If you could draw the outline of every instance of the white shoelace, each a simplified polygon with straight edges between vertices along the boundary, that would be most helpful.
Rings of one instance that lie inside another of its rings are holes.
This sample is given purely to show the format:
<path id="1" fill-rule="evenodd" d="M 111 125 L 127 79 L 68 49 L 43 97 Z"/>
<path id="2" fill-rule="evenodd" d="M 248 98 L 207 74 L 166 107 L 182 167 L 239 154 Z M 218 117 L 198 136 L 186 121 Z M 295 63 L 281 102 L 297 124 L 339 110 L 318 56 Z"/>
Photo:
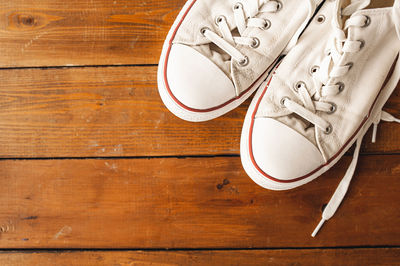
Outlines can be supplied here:
<path id="1" fill-rule="evenodd" d="M 325 221 L 329 220 L 333 216 L 343 200 L 345 196 L 357 165 L 362 140 L 366 132 L 366 130 L 356 141 L 356 148 L 354 152 L 352 161 L 344 176 L 323 212 L 321 220 L 313 232 L 311 237 L 315 237 L 318 232 L 321 228 Z M 380 110 L 373 121 L 373 129 L 372 142 L 375 143 L 376 139 L 378 124 L 382 121 L 400 123 L 400 119 L 396 118 L 384 111 Z M 400 78 L 400 58 L 398 58 L 394 71 L 386 87 L 392 89 L 396 86 Z M 363 8 L 369 4 L 369 0 L 364 1 L 355 1 L 342 12 L 346 16 L 350 10 L 352 14 L 356 10 Z M 396 0 L 393 8 L 396 30 L 400 40 L 400 17 L 395 17 L 400 14 L 400 0 Z M 357 43 L 339 38 L 339 41 L 344 40 L 344 45 L 340 47 L 345 52 L 357 51 Z M 333 68 L 335 77 L 344 75 L 350 69 L 346 69 L 346 66 L 341 66 L 339 67 Z M 358 15 L 355 19 L 351 18 L 346 22 L 345 29 L 351 26 L 359 26 L 361 21 Z M 339 86 L 337 88 L 332 85 L 327 92 L 335 94 L 341 91 L 343 84 L 334 84 Z M 331 53 L 332 62 L 338 62 L 335 53 L 339 51 L 334 49 Z M 315 119 L 314 122 L 321 122 L 322 128 L 326 125 L 322 119 L 319 120 Z M 344 36 L 338 31 L 338 36 Z M 364 43 L 359 43 L 360 47 L 364 45 Z M 336 105 L 332 108 L 336 109 Z M 302 116 L 306 119 L 308 117 Z M 365 23 L 369 23 L 367 20 Z M 316 115 L 313 112 L 312 115 Z"/>
<path id="2" fill-rule="evenodd" d="M 329 113 L 334 113 L 337 108 L 334 103 L 321 101 L 321 97 L 337 95 L 343 90 L 345 85 L 340 82 L 332 84 L 332 80 L 343 76 L 352 68 L 353 64 L 352 62 L 342 65 L 338 65 L 344 53 L 354 53 L 360 51 L 365 45 L 364 41 L 360 40 L 351 40 L 346 37 L 345 31 L 351 27 L 364 27 L 368 26 L 370 22 L 369 17 L 362 15 L 356 15 L 347 20 L 343 29 L 340 25 L 336 15 L 335 31 L 335 35 L 332 41 L 331 48 L 327 51 L 327 55 L 319 68 L 313 68 L 315 88 L 321 88 L 313 94 L 310 93 L 305 83 L 300 81 L 295 85 L 295 89 L 298 93 L 299 97 L 303 104 L 301 105 L 287 97 L 282 99 L 281 103 L 292 112 L 297 114 L 312 123 L 326 134 L 330 134 L 333 128 L 331 124 L 319 116 L 316 112 L 319 111 Z M 342 15 L 349 16 L 356 11 L 365 7 L 369 4 L 370 0 L 362 0 L 354 3 L 342 10 Z M 340 6 L 340 1 L 337 1 L 337 11 Z"/>
<path id="3" fill-rule="evenodd" d="M 289 110 L 305 119 L 314 125 L 318 131 L 318 129 L 327 134 L 332 133 L 333 129 L 332 125 L 317 114 L 317 111 L 329 113 L 334 113 L 338 107 L 334 103 L 322 101 L 322 97 L 338 95 L 346 85 L 340 82 L 334 84 L 332 80 L 346 75 L 353 65 L 352 61 L 344 65 L 340 65 L 341 60 L 344 53 L 355 53 L 361 50 L 366 43 L 362 40 L 352 40 L 346 36 L 346 31 L 352 27 L 367 27 L 370 23 L 370 18 L 361 14 L 353 15 L 356 11 L 365 8 L 370 4 L 370 0 L 352 0 L 351 4 L 345 8 L 341 10 L 341 5 L 342 1 L 337 1 L 335 11 L 333 22 L 334 38 L 325 58 L 320 67 L 313 67 L 314 84 L 317 89 L 315 92 L 309 92 L 305 83 L 301 81 L 296 84 L 295 88 L 303 105 L 299 104 L 285 96 L 280 103 Z M 356 140 L 356 148 L 350 165 L 332 197 L 323 212 L 321 220 L 313 232 L 311 237 L 315 237 L 325 221 L 329 220 L 335 213 L 344 198 L 356 168 L 361 145 L 365 132 Z M 387 121 L 400 123 L 400 120 L 381 110 L 378 114 L 374 121 L 373 142 L 375 142 L 376 138 L 377 127 L 380 121 Z M 400 39 L 400 19 L 396 17 L 400 12 L 400 0 L 396 0 L 393 9 L 396 29 Z M 393 88 L 396 86 L 400 76 L 400 63 L 399 58 L 389 86 Z M 339 21 L 339 14 L 351 17 L 345 21 L 344 28 Z"/>
<path id="4" fill-rule="evenodd" d="M 361 135 L 356 142 L 356 148 L 354 152 L 352 161 L 347 170 L 345 175 L 339 184 L 337 188 L 323 212 L 321 220 L 313 232 L 311 236 L 315 237 L 318 232 L 321 228 L 325 221 L 329 220 L 333 216 L 343 200 L 346 194 L 355 171 L 357 164 L 361 145 L 364 135 Z M 380 111 L 378 115 L 374 122 L 374 129 L 373 133 L 372 142 L 375 143 L 376 137 L 377 128 L 380 121 L 393 122 L 400 123 L 400 119 L 394 117 L 385 111 Z"/>
<path id="5" fill-rule="evenodd" d="M 211 42 L 230 55 L 232 59 L 236 61 L 242 66 L 246 66 L 249 62 L 249 58 L 241 53 L 236 47 L 238 45 L 246 45 L 256 49 L 260 44 L 260 40 L 256 37 L 244 36 L 246 29 L 250 27 L 255 28 L 259 28 L 267 31 L 271 26 L 272 22 L 267 19 L 264 19 L 256 17 L 259 13 L 274 13 L 279 11 L 283 7 L 281 2 L 278 0 L 244 0 L 241 2 L 236 3 L 233 7 L 235 27 L 229 27 L 226 17 L 221 15 L 216 18 L 216 23 L 222 36 L 205 27 L 201 29 L 201 34 L 207 38 Z M 301 32 L 305 27 L 314 10 L 314 4 L 312 0 L 309 0 L 309 9 L 310 11 L 308 17 L 295 35 L 296 42 Z M 231 28 L 237 28 L 237 30 L 240 36 L 233 36 Z M 293 47 L 293 39 L 289 45 Z"/>
<path id="6" fill-rule="evenodd" d="M 237 44 L 246 45 L 256 49 L 260 44 L 260 39 L 253 37 L 248 37 L 243 35 L 247 27 L 256 27 L 267 30 L 271 25 L 271 21 L 259 18 L 255 18 L 256 15 L 260 13 L 271 12 L 271 13 L 276 12 L 282 8 L 281 2 L 269 0 L 253 0 L 242 3 L 238 2 L 233 7 L 235 23 L 240 36 L 233 36 L 232 32 L 228 24 L 226 17 L 221 15 L 216 18 L 216 23 L 220 32 L 222 37 L 208 28 L 202 28 L 201 33 L 210 41 L 226 52 L 228 54 L 241 65 L 244 66 L 248 64 L 248 57 L 242 54 L 236 47 Z"/>

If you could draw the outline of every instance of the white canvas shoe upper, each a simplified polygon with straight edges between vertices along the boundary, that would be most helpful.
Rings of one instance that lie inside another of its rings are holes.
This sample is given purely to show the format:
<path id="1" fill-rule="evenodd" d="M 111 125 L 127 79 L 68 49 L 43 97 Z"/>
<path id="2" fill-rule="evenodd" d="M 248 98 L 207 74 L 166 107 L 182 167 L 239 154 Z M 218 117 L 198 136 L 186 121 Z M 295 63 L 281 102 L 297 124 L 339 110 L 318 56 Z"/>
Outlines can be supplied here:
<path id="1" fill-rule="evenodd" d="M 205 121 L 219 116 L 233 109 L 250 96 L 267 77 L 269 68 L 278 58 L 285 48 L 290 49 L 295 43 L 322 0 L 303 0 L 299 1 L 285 0 L 189 0 L 183 8 L 171 29 L 165 42 L 160 60 L 158 78 L 160 95 L 168 109 L 180 118 L 191 121 Z"/>
<path id="2" fill-rule="evenodd" d="M 353 144 L 357 142 L 354 158 L 346 174 L 325 210 L 321 222 L 313 234 L 315 236 L 322 224 L 334 214 L 346 192 L 356 166 L 362 138 L 371 124 L 377 125 L 380 120 L 400 122 L 381 109 L 395 88 L 400 78 L 400 0 L 396 0 L 393 7 L 381 8 L 368 8 L 369 0 L 353 0 L 350 5 L 342 9 L 342 1 L 326 1 L 295 46 L 277 67 L 265 86 L 261 87 L 251 105 L 244 124 L 241 143 L 241 156 L 245 170 L 254 181 L 265 188 L 280 190 L 293 188 L 311 181 L 332 167 Z M 341 20 L 347 17 L 344 24 Z"/>

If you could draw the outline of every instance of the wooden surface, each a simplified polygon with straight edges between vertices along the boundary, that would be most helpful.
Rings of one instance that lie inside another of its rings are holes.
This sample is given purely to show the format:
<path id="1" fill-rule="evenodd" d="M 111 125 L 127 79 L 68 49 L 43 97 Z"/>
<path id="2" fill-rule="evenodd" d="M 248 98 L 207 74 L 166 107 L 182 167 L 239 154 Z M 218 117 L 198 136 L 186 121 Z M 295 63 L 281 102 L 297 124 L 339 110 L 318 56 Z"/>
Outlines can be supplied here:
<path id="1" fill-rule="evenodd" d="M 31 251 L 19 253 L 11 252 L 6 252 L 0 253 L 0 261 L 1 265 L 14 264 L 30 266 L 43 265 L 58 265 L 62 266 L 81 265 L 88 265 L 92 266 L 105 265 L 149 265 L 153 266 L 170 265 L 191 265 L 195 266 L 210 265 L 258 265 L 262 266 L 269 265 L 302 265 L 306 266 L 319 265 L 330 265 L 334 266 L 341 265 L 396 265 L 395 260 L 400 261 L 400 250 L 397 248 L 384 248 L 376 249 L 367 248 L 363 249 L 341 249 L 327 250 L 321 249 L 307 250 L 303 249 L 293 250 L 254 250 L 208 251 L 109 251 L 85 252 L 31 252 Z"/>
<path id="2" fill-rule="evenodd" d="M 0 212 L 2 216 L 0 227 L 5 229 L 0 238 L 0 248 L 161 248 L 235 248 L 306 247 L 369 246 L 400 245 L 400 231 L 394 228 L 400 220 L 400 211 L 397 200 L 400 184 L 400 155 L 374 156 L 361 157 L 356 176 L 348 194 L 336 216 L 328 222 L 317 238 L 311 238 L 310 234 L 320 218 L 323 205 L 328 202 L 350 161 L 350 155 L 319 179 L 301 188 L 284 192 L 269 191 L 256 186 L 244 173 L 239 158 L 205 158 L 103 159 L 68 160 L 38 160 L 0 161 Z"/>
<path id="3" fill-rule="evenodd" d="M 0 66 L 7 67 L 48 66 L 93 65 L 148 64 L 157 64 L 163 42 L 168 30 L 186 0 L 171 0 L 167 1 L 153 0 L 140 1 L 136 0 L 70 0 L 66 1 L 56 0 L 38 0 L 34 1 L 22 0 L 0 0 L 0 7 Z"/>
<path id="4" fill-rule="evenodd" d="M 239 143 L 242 125 L 249 101 L 221 118 L 205 123 L 191 123 L 178 119 L 165 108 L 158 94 L 156 79 L 157 68 L 152 66 L 102 67 L 49 69 L 17 69 L 0 71 L 0 131 L 0 157 L 6 158 L 71 157 L 149 156 L 214 155 L 239 154 Z M 364 153 L 400 153 L 400 132 L 398 124 L 382 123 L 379 127 L 377 143 L 371 144 L 371 134 L 366 135 Z M 387 110 L 400 117 L 400 89 L 397 89 L 387 104 Z"/>
<path id="5" fill-rule="evenodd" d="M 377 144 L 370 143 L 371 131 L 365 138 L 360 161 L 348 194 L 334 218 L 323 227 L 317 238 L 311 238 L 310 234 L 351 160 L 347 155 L 331 170 L 318 179 L 300 188 L 284 192 L 273 192 L 258 187 L 244 174 L 238 154 L 241 128 L 249 101 L 227 115 L 210 122 L 195 124 L 182 121 L 168 112 L 159 98 L 156 85 L 157 63 L 163 41 L 171 24 L 185 1 L 79 0 L 62 1 L 58 0 L 0 0 L 0 249 L 7 250 L 0 254 L 0 265 L 255 265 L 278 264 L 309 265 L 395 265 L 400 263 L 400 126 L 386 123 L 379 125 Z M 400 117 L 400 85 L 384 108 Z"/>

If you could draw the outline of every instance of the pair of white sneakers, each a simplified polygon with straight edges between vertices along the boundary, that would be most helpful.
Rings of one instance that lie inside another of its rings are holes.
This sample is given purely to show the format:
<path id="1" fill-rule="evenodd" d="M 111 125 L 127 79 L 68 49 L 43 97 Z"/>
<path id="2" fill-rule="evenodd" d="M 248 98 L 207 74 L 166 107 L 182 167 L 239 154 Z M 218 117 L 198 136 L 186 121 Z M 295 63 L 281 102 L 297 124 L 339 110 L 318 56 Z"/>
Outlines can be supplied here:
<path id="1" fill-rule="evenodd" d="M 356 143 L 354 157 L 345 175 L 324 211 L 322 219 L 311 236 L 315 236 L 325 221 L 332 217 L 344 197 L 355 170 L 362 138 L 373 123 L 375 140 L 377 126 L 381 120 L 400 122 L 381 109 L 394 90 L 400 78 L 400 0 L 371 3 L 367 0 L 188 0 L 171 29 L 164 44 L 159 66 L 158 79 L 159 92 L 164 103 L 171 112 L 184 120 L 198 122 L 216 118 L 237 107 L 258 89 L 245 118 L 241 141 L 241 158 L 245 171 L 256 183 L 265 188 L 275 190 L 285 190 L 294 188 L 309 182 L 324 173 L 336 163 L 352 145 Z"/>

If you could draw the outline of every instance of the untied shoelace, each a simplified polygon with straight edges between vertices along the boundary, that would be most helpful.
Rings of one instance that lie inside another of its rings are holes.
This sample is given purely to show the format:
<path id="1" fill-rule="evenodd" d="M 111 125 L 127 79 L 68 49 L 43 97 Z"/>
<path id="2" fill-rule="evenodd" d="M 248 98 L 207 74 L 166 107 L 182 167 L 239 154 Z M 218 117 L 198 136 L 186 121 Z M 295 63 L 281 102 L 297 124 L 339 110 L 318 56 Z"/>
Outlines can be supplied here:
<path id="1" fill-rule="evenodd" d="M 311 237 L 315 237 L 321 228 L 323 224 L 333 216 L 343 200 L 347 192 L 350 183 L 354 174 L 357 164 L 360 151 L 361 144 L 366 131 L 361 134 L 361 136 L 357 138 L 356 143 L 356 148 L 354 152 L 352 161 L 344 176 L 323 212 L 321 220 L 313 232 Z M 372 142 L 375 143 L 377 134 L 377 130 L 378 126 L 381 121 L 392 122 L 400 123 L 400 119 L 394 117 L 388 113 L 382 110 L 381 109 L 373 119 L 373 127 Z M 400 78 L 400 58 L 397 58 L 397 62 L 393 73 L 386 87 L 394 88 L 397 84 Z M 396 0 L 393 7 L 393 12 L 395 21 L 396 30 L 400 40 L 400 0 Z M 351 9 L 357 10 L 365 7 L 369 1 L 352 1 L 355 2 L 351 4 Z"/>
<path id="2" fill-rule="evenodd" d="M 313 232 L 311 237 L 315 237 L 318 232 L 321 228 L 325 221 L 329 220 L 333 216 L 343 200 L 346 194 L 356 168 L 358 160 L 361 144 L 365 133 L 356 140 L 356 148 L 353 154 L 353 158 L 351 163 L 347 170 L 345 175 L 339 184 L 337 188 L 323 212 L 321 220 Z M 373 134 L 372 141 L 374 144 L 376 140 L 377 128 L 380 121 L 393 122 L 400 123 L 400 119 L 394 117 L 385 111 L 381 110 L 378 114 L 373 123 Z"/>

